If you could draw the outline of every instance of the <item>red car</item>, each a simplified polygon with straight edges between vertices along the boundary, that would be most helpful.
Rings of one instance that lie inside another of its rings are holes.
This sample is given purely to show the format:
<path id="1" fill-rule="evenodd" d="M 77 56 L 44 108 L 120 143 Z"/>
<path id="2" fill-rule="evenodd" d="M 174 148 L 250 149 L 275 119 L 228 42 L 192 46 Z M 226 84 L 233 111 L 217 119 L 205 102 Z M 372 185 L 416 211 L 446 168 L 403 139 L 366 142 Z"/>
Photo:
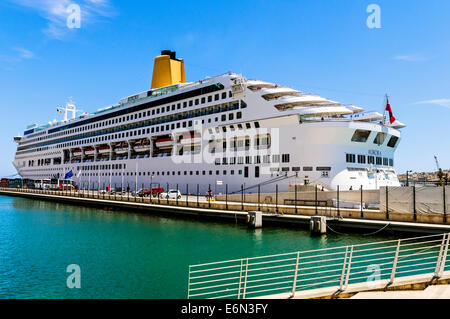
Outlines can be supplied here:
<path id="1" fill-rule="evenodd" d="M 160 194 L 164 192 L 164 188 L 160 187 L 153 187 L 151 191 L 152 196 L 154 197 L 158 197 L 159 195 Z"/>

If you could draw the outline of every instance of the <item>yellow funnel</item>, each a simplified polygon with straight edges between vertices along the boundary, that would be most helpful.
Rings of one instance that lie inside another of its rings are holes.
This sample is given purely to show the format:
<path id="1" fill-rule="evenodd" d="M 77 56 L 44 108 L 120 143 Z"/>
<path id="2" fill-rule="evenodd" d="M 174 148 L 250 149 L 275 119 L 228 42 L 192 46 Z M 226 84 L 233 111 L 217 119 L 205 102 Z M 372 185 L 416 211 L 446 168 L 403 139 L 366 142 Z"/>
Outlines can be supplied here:
<path id="1" fill-rule="evenodd" d="M 161 52 L 161 56 L 156 56 L 154 64 L 153 75 L 151 88 L 155 89 L 176 84 L 186 82 L 185 78 L 184 59 L 176 59 L 176 53 L 171 51 L 166 50 Z"/>

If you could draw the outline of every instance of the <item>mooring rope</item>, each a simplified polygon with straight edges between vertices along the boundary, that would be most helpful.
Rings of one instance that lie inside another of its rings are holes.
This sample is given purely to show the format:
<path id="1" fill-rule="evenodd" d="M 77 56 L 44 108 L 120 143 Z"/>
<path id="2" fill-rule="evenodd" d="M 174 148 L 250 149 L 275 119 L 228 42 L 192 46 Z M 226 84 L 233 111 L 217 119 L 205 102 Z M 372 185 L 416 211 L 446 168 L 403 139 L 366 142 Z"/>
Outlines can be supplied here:
<path id="1" fill-rule="evenodd" d="M 388 223 L 378 230 L 377 231 L 365 234 L 363 234 L 363 236 L 367 236 L 376 234 L 376 233 L 380 232 L 386 228 L 391 224 L 389 223 Z M 337 234 L 342 235 L 349 235 L 351 234 L 341 233 L 340 232 L 333 230 L 327 223 L 327 226 L 326 227 L 331 231 Z"/>

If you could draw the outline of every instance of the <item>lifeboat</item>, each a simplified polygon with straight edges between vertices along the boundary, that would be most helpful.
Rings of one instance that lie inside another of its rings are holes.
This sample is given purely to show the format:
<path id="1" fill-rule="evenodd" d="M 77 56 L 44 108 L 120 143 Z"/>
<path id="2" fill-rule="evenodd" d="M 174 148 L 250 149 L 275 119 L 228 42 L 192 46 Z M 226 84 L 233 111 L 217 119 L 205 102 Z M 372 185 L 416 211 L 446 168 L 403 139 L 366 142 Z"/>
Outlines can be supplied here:
<path id="1" fill-rule="evenodd" d="M 109 154 L 110 152 L 110 147 L 108 146 L 103 146 L 98 149 L 99 154 Z"/>
<path id="2" fill-rule="evenodd" d="M 81 157 L 82 153 L 81 149 L 78 149 L 74 150 L 72 154 L 73 154 L 74 157 Z"/>
<path id="3" fill-rule="evenodd" d="M 173 146 L 173 141 L 171 137 L 166 137 L 164 138 L 158 138 L 156 141 L 156 147 L 161 148 L 169 148 Z"/>
<path id="4" fill-rule="evenodd" d="M 299 93 L 301 93 L 300 92 L 291 88 L 285 87 L 276 87 L 274 88 L 263 88 L 261 91 L 261 95 L 268 100 L 288 95 L 292 95 L 293 96 Z"/>
<path id="5" fill-rule="evenodd" d="M 128 147 L 129 149 L 128 143 L 122 143 L 118 145 L 117 145 L 114 150 L 115 153 L 118 154 L 127 154 L 128 152 Z"/>
<path id="6" fill-rule="evenodd" d="M 247 86 L 248 87 L 253 90 L 258 90 L 264 88 L 269 88 L 276 87 L 276 84 L 268 82 L 257 80 L 250 80 L 246 82 Z"/>
<path id="7" fill-rule="evenodd" d="M 345 115 L 352 114 L 353 112 L 347 108 L 342 106 L 313 106 L 311 107 L 296 107 L 293 109 L 298 110 L 298 114 L 305 116 L 313 117 L 314 116 L 326 116 L 341 115 Z"/>
<path id="8" fill-rule="evenodd" d="M 286 108 L 298 106 L 302 106 L 315 105 L 322 103 L 328 103 L 333 102 L 319 96 L 311 95 L 290 96 L 288 95 L 289 96 L 285 96 L 278 98 L 275 102 L 275 106 L 279 108 Z"/>
<path id="9" fill-rule="evenodd" d="M 180 143 L 184 145 L 199 144 L 201 143 L 201 135 L 197 133 L 196 134 L 182 135 L 180 139 Z"/>
<path id="10" fill-rule="evenodd" d="M 85 155 L 90 156 L 94 155 L 95 153 L 95 149 L 93 148 L 89 148 L 85 149 Z"/>
<path id="11" fill-rule="evenodd" d="M 142 140 L 140 141 L 139 141 L 135 144 L 134 149 L 135 152 L 146 152 L 150 150 L 150 141 L 148 140 Z"/>

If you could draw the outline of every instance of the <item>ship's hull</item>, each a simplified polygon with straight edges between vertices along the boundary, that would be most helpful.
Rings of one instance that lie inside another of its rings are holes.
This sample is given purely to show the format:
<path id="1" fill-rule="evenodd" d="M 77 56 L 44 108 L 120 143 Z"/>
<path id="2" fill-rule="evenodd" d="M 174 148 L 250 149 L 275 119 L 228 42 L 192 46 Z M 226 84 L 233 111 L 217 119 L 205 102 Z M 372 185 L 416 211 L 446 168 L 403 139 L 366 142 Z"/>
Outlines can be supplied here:
<path id="1" fill-rule="evenodd" d="M 33 179 L 63 177 L 65 172 L 73 170 L 75 176 L 73 180 L 81 187 L 97 188 L 98 184 L 102 185 L 111 183 L 119 187 L 123 184 L 132 188 L 149 187 L 150 183 L 164 185 L 168 183 L 170 188 L 175 188 L 177 183 L 182 192 L 189 183 L 190 192 L 195 192 L 198 183 L 201 194 L 210 187 L 218 192 L 225 192 L 225 184 L 230 192 L 239 192 L 242 186 L 248 192 L 256 192 L 258 184 L 263 192 L 274 192 L 277 184 L 280 192 L 288 190 L 289 185 L 300 184 L 313 184 L 323 186 L 327 189 L 335 189 L 339 186 L 340 190 L 359 189 L 362 185 L 363 189 L 377 189 L 382 186 L 400 186 L 394 168 L 389 166 L 351 163 L 346 163 L 346 154 L 377 155 L 382 158 L 393 158 L 395 148 L 371 143 L 355 144 L 350 141 L 355 129 L 371 130 L 373 135 L 383 131 L 390 134 L 398 134 L 397 130 L 389 129 L 377 124 L 348 122 L 323 122 L 300 123 L 293 118 L 288 118 L 260 121 L 264 126 L 250 134 L 250 139 L 254 140 L 254 135 L 269 133 L 272 137 L 269 149 L 251 147 L 249 150 L 240 152 L 230 149 L 223 153 L 212 156 L 206 151 L 207 139 L 202 139 L 202 150 L 199 154 L 184 156 L 166 156 L 114 161 L 113 176 L 109 176 L 110 170 L 102 163 L 80 163 L 59 165 L 59 175 L 55 174 L 54 168 L 51 164 L 47 169 L 42 170 L 40 176 L 28 174 L 27 169 L 17 168 L 21 177 Z M 230 158 L 247 157 L 251 157 L 251 163 L 231 164 Z M 271 163 L 263 163 L 264 154 L 269 154 Z M 280 155 L 279 163 L 273 163 L 273 154 Z M 282 154 L 289 154 L 288 162 L 283 163 Z M 88 171 L 87 166 L 100 165 L 98 169 Z M 259 155 L 261 163 L 255 164 L 255 157 Z M 220 165 L 216 164 L 215 158 L 219 158 Z M 227 159 L 224 166 L 223 158 Z M 76 176 L 81 170 L 80 177 Z"/>

